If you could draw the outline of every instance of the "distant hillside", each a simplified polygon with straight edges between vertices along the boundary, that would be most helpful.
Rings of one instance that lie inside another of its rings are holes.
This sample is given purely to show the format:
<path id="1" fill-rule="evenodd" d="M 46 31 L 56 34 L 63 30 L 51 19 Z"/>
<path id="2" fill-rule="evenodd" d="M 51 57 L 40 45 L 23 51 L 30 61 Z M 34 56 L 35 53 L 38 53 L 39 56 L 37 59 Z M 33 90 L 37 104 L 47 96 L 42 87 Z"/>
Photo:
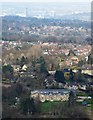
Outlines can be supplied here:
<path id="1" fill-rule="evenodd" d="M 86 12 L 78 13 L 80 12 L 76 12 L 74 13 L 73 13 L 69 15 L 65 15 L 61 18 L 64 19 L 72 19 L 70 20 L 76 19 L 86 21 L 90 21 L 91 19 L 91 13 L 90 12 Z"/>
<path id="2" fill-rule="evenodd" d="M 71 42 L 75 42 L 82 43 L 86 37 L 87 35 L 89 39 L 90 34 L 89 31 L 86 30 L 91 28 L 91 23 L 88 21 L 74 20 L 64 19 L 41 19 L 28 17 L 10 16 L 6 16 L 2 18 L 2 36 L 3 40 L 16 40 L 33 41 L 50 41 L 54 42 L 58 41 Z M 79 29 L 81 29 L 83 30 L 83 34 L 81 33 Z"/>

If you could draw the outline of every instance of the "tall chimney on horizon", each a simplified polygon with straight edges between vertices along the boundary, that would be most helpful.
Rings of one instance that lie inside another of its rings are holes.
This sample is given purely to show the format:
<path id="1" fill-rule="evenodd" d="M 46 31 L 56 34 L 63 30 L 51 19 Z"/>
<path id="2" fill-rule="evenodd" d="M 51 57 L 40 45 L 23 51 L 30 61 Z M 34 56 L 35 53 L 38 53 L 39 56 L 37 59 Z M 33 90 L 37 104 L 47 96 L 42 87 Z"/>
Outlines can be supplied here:
<path id="1" fill-rule="evenodd" d="M 28 8 L 26 8 L 25 15 L 27 18 L 28 16 Z"/>

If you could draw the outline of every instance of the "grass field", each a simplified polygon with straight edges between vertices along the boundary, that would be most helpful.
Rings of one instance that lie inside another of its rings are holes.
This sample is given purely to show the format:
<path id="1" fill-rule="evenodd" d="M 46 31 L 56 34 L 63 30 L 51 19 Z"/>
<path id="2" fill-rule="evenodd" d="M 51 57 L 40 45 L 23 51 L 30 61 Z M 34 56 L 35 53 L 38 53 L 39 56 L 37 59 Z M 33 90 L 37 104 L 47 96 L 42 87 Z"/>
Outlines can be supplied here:
<path id="1" fill-rule="evenodd" d="M 48 112 L 52 110 L 54 108 L 63 104 L 63 105 L 67 105 L 67 102 L 55 101 L 49 102 L 51 101 L 47 101 L 43 103 L 41 103 L 40 107 L 40 111 L 43 112 Z"/>
<path id="2" fill-rule="evenodd" d="M 89 99 L 85 99 L 85 101 L 86 101 L 88 105 L 89 105 L 91 106 L 86 106 L 86 108 L 93 110 L 93 98 Z M 88 94 L 84 93 L 79 93 L 78 96 L 90 96 Z M 82 102 L 78 102 L 79 105 L 82 105 Z"/>

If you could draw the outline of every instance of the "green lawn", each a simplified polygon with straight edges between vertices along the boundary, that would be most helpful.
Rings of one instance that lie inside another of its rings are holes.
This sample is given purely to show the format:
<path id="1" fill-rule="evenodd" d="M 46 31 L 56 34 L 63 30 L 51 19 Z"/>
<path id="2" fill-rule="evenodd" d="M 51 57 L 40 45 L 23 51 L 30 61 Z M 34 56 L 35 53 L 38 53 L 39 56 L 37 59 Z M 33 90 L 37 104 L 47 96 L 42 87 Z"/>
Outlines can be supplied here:
<path id="1" fill-rule="evenodd" d="M 89 96 L 87 93 L 83 92 L 79 92 L 78 91 L 77 96 Z"/>
<path id="2" fill-rule="evenodd" d="M 46 112 L 50 111 L 55 107 L 59 105 L 63 105 L 62 104 L 66 105 L 66 102 L 57 101 L 49 102 L 51 101 L 47 101 L 43 103 L 41 103 L 40 108 L 41 113 L 42 112 Z"/>
<path id="3" fill-rule="evenodd" d="M 86 108 L 93 110 L 93 98 L 91 99 L 86 99 L 84 100 L 88 103 L 86 104 L 90 104 L 90 106 L 86 106 Z M 82 102 L 76 102 L 80 105 L 82 105 Z"/>

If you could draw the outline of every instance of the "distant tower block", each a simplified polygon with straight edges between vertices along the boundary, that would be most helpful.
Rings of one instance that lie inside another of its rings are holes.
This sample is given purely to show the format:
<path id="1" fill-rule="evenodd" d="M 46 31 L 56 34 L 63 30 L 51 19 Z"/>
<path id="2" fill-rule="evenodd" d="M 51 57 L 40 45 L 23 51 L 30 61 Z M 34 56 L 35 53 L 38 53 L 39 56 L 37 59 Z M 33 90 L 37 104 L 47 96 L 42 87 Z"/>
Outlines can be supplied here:
<path id="1" fill-rule="evenodd" d="M 26 8 L 25 15 L 27 18 L 28 16 L 28 8 Z"/>

